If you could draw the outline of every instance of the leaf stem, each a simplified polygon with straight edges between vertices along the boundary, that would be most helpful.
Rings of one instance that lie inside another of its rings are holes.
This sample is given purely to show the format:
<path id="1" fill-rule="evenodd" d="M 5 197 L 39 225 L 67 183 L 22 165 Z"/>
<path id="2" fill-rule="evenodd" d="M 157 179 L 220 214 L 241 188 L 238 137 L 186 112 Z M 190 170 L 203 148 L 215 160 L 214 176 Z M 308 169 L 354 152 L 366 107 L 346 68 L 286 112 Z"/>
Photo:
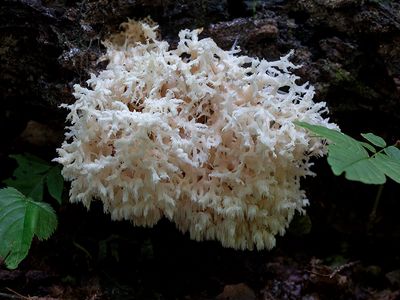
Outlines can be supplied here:
<path id="1" fill-rule="evenodd" d="M 373 206 L 373 207 L 370 214 L 369 219 L 370 227 L 375 222 L 376 218 L 376 214 L 379 203 L 382 193 L 384 186 L 385 185 L 381 184 L 378 189 Z"/>

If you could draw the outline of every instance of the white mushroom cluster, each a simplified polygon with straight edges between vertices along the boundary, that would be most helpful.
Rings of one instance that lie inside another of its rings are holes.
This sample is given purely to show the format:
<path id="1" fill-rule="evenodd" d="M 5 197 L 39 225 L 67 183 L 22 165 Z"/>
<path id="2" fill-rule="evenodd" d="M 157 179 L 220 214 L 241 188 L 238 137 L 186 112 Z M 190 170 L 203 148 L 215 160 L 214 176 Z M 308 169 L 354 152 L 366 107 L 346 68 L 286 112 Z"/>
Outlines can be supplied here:
<path id="1" fill-rule="evenodd" d="M 325 154 L 324 142 L 292 123 L 297 120 L 334 128 L 338 128 L 321 115 L 327 111 L 323 102 L 313 103 L 314 89 L 308 84 L 296 85 L 297 77 L 290 72 L 295 66 L 288 59 L 290 54 L 276 61 L 269 61 L 238 55 L 238 50 L 224 51 L 210 38 L 198 39 L 199 30 L 182 30 L 179 35 L 180 40 L 176 49 L 169 49 L 169 43 L 157 39 L 156 27 L 143 22 L 129 21 L 123 25 L 125 30 L 106 42 L 108 67 L 97 75 L 92 75 L 86 87 L 75 85 L 75 104 L 63 106 L 70 110 L 67 120 L 72 124 L 67 128 L 66 139 L 58 151 L 59 157 L 55 160 L 63 165 L 63 176 L 71 182 L 70 197 L 71 202 L 81 202 L 88 207 L 93 200 L 103 201 L 105 212 L 109 212 L 114 220 L 131 220 L 135 225 L 152 226 L 165 216 L 183 232 L 189 232 L 191 238 L 198 240 L 219 240 L 223 246 L 239 249 L 269 249 L 275 246 L 275 235 L 284 233 L 296 210 L 302 212 L 308 201 L 304 192 L 300 188 L 300 178 L 312 174 L 309 161 L 311 157 Z"/>

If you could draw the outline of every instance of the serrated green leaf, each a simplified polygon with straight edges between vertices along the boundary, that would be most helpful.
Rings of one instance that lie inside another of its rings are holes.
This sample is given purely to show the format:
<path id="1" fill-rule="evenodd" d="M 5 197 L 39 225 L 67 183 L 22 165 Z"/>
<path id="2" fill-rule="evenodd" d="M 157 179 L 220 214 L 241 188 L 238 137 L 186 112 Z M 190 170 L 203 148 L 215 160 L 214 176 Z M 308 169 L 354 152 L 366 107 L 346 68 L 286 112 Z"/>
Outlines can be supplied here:
<path id="1" fill-rule="evenodd" d="M 381 153 L 377 153 L 372 160 L 372 162 L 379 170 L 398 183 L 400 183 L 400 161 L 397 160 L 386 155 Z"/>
<path id="2" fill-rule="evenodd" d="M 386 147 L 386 143 L 384 139 L 372 133 L 361 133 L 361 136 L 374 145 L 382 148 Z"/>
<path id="3" fill-rule="evenodd" d="M 22 155 L 20 154 L 12 155 L 8 156 L 14 159 L 18 162 L 21 171 L 25 171 L 27 167 L 28 169 L 33 169 L 38 173 L 42 173 L 47 171 L 51 166 L 45 161 L 33 155 L 26 153 Z"/>
<path id="4" fill-rule="evenodd" d="M 14 176 L 18 176 L 18 177 L 6 179 L 2 182 L 9 186 L 14 187 L 22 192 L 26 195 L 40 201 L 43 199 L 43 176 L 34 174 L 29 175 L 26 173 L 28 175 L 17 175 L 14 172 Z"/>
<path id="5" fill-rule="evenodd" d="M 32 207 L 32 217 L 34 221 L 34 233 L 39 240 L 45 240 L 49 238 L 54 232 L 57 227 L 57 217 L 55 212 L 51 206 L 44 202 L 40 202 L 32 201 L 28 204 L 35 207 Z"/>
<path id="6" fill-rule="evenodd" d="M 9 155 L 17 161 L 18 165 L 13 174 L 13 178 L 10 178 L 3 181 L 6 185 L 13 187 L 20 191 L 25 195 L 35 200 L 39 201 L 43 201 L 44 187 L 46 182 L 50 195 L 53 197 L 61 204 L 61 197 L 63 186 L 63 179 L 60 172 L 60 168 L 54 167 L 45 161 L 39 158 L 29 154 L 25 154 L 23 155 Z"/>
<path id="7" fill-rule="evenodd" d="M 17 161 L 18 165 L 13 174 L 13 178 L 8 179 L 3 182 L 8 185 L 15 188 L 20 191 L 25 195 L 39 201 L 43 200 L 43 194 L 44 178 L 46 173 L 50 170 L 51 166 L 47 163 L 36 157 L 28 154 L 24 155 L 9 155 Z"/>
<path id="8" fill-rule="evenodd" d="M 400 149 L 394 146 L 390 146 L 384 149 L 385 152 L 389 157 L 398 161 L 400 161 Z"/>
<path id="9" fill-rule="evenodd" d="M 49 193 L 53 198 L 57 200 L 60 205 L 62 201 L 62 194 L 63 190 L 64 182 L 63 178 L 61 174 L 61 168 L 57 166 L 58 167 L 53 167 L 48 173 L 46 177 L 46 181 Z"/>
<path id="10" fill-rule="evenodd" d="M 5 188 L 0 190 L 0 256 L 3 257 L 8 268 L 13 269 L 17 267 L 21 261 L 25 258 L 28 253 L 32 240 L 35 235 L 40 239 L 47 239 L 53 233 L 57 226 L 57 218 L 51 206 L 42 202 L 38 202 L 26 197 L 16 189 L 12 188 Z"/>

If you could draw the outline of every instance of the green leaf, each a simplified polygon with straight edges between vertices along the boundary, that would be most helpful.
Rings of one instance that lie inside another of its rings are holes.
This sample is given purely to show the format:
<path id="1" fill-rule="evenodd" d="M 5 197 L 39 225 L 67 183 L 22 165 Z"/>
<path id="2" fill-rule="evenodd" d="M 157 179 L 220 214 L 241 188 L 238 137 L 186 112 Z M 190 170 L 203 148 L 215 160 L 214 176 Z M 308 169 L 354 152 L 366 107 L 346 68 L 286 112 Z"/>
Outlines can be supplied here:
<path id="1" fill-rule="evenodd" d="M 394 147 L 390 147 L 383 149 L 387 155 L 377 152 L 373 146 L 363 142 L 358 141 L 349 136 L 334 130 L 329 129 L 321 126 L 313 125 L 303 122 L 296 122 L 296 124 L 309 130 L 332 142 L 328 146 L 328 162 L 331 167 L 334 174 L 338 176 L 345 172 L 346 179 L 362 182 L 366 184 L 382 184 L 386 182 L 386 175 L 400 184 L 400 163 L 398 159 L 400 155 L 400 151 Z M 375 145 L 381 147 L 386 147 L 385 141 L 372 133 L 364 134 L 362 136 Z M 371 157 L 366 149 L 374 153 Z"/>
<path id="2" fill-rule="evenodd" d="M 389 156 L 381 153 L 377 153 L 372 161 L 373 164 L 390 178 L 398 183 L 400 183 L 400 161 Z"/>
<path id="3" fill-rule="evenodd" d="M 395 160 L 400 161 L 400 149 L 394 146 L 390 146 L 384 149 L 384 150 L 387 155 L 391 158 Z"/>
<path id="4" fill-rule="evenodd" d="M 361 133 L 361 136 L 370 142 L 374 145 L 382 148 L 386 147 L 386 143 L 383 138 L 380 137 L 372 133 Z"/>
<path id="5" fill-rule="evenodd" d="M 7 185 L 15 188 L 20 191 L 25 195 L 39 201 L 43 201 L 44 187 L 45 183 L 47 184 L 48 190 L 51 196 L 61 203 L 61 196 L 63 189 L 63 180 L 60 169 L 59 167 L 54 167 L 45 161 L 32 155 L 26 154 L 22 155 L 9 155 L 17 161 L 18 165 L 13 174 L 13 178 L 2 181 Z"/>
<path id="6" fill-rule="evenodd" d="M 62 194 L 64 185 L 64 181 L 62 176 L 61 173 L 61 168 L 57 166 L 51 169 L 46 177 L 46 181 L 49 193 L 53 198 L 57 200 L 60 205 L 62 201 Z"/>
<path id="7" fill-rule="evenodd" d="M 13 269 L 17 268 L 20 262 L 27 256 L 33 237 L 36 236 L 40 239 L 48 239 L 57 227 L 57 217 L 50 205 L 42 202 L 38 202 L 26 197 L 16 189 L 12 188 L 5 188 L 0 190 L 0 256 L 3 257 L 8 268 Z"/>
<path id="8" fill-rule="evenodd" d="M 317 125 L 312 125 L 308 123 L 304 122 L 297 121 L 293 122 L 293 123 L 299 126 L 307 129 L 315 133 L 324 138 L 328 139 L 334 143 L 344 144 L 345 143 L 352 143 L 352 138 L 336 130 L 330 129 L 323 126 Z"/>
<path id="9" fill-rule="evenodd" d="M 349 180 L 359 181 L 366 184 L 382 184 L 386 182 L 386 178 L 384 173 L 378 168 L 374 164 L 370 159 L 365 159 L 354 163 L 346 168 L 345 173 L 345 178 Z"/>
<path id="10" fill-rule="evenodd" d="M 363 147 L 374 153 L 376 153 L 376 149 L 371 145 L 368 143 L 363 142 L 359 142 Z"/>
<path id="11" fill-rule="evenodd" d="M 10 179 L 4 180 L 4 183 L 19 190 L 25 195 L 41 201 L 43 198 L 44 175 L 51 167 L 51 166 L 38 158 L 31 155 L 10 155 L 11 158 L 13 158 L 17 161 L 18 165 L 13 174 L 14 179 Z"/>

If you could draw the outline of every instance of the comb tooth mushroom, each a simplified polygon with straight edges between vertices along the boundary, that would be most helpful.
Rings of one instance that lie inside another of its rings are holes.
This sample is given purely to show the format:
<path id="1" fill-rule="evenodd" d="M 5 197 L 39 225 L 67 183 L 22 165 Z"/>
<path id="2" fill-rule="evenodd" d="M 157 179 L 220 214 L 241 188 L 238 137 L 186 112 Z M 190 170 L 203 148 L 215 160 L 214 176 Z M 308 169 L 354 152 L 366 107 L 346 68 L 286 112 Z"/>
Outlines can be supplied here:
<path id="1" fill-rule="evenodd" d="M 69 110 L 66 139 L 58 151 L 59 157 L 54 159 L 63 165 L 62 175 L 71 182 L 70 202 L 81 202 L 88 207 L 93 199 L 104 202 L 104 209 L 115 220 L 130 219 L 135 225 L 152 226 L 163 217 L 169 218 L 183 232 L 188 232 L 193 240 L 219 240 L 223 246 L 239 249 L 269 249 L 275 246 L 275 235 L 284 233 L 296 210 L 302 212 L 308 201 L 298 178 L 312 174 L 309 161 L 312 156 L 321 156 L 327 152 L 321 139 L 312 136 L 305 130 L 292 124 L 296 119 L 331 128 L 338 128 L 320 115 L 327 110 L 324 102 L 314 103 L 312 86 L 296 84 L 297 77 L 290 70 L 298 67 L 289 62 L 290 53 L 277 61 L 268 61 L 238 55 L 238 51 L 224 51 L 210 38 L 198 39 L 199 30 L 182 30 L 179 35 L 180 41 L 176 49 L 169 49 L 168 43 L 157 39 L 155 24 L 131 21 L 123 24 L 124 31 L 111 37 L 105 44 L 107 48 L 104 58 L 109 60 L 107 68 L 87 81 L 88 88 L 75 84 L 76 103 L 62 106 Z"/>

